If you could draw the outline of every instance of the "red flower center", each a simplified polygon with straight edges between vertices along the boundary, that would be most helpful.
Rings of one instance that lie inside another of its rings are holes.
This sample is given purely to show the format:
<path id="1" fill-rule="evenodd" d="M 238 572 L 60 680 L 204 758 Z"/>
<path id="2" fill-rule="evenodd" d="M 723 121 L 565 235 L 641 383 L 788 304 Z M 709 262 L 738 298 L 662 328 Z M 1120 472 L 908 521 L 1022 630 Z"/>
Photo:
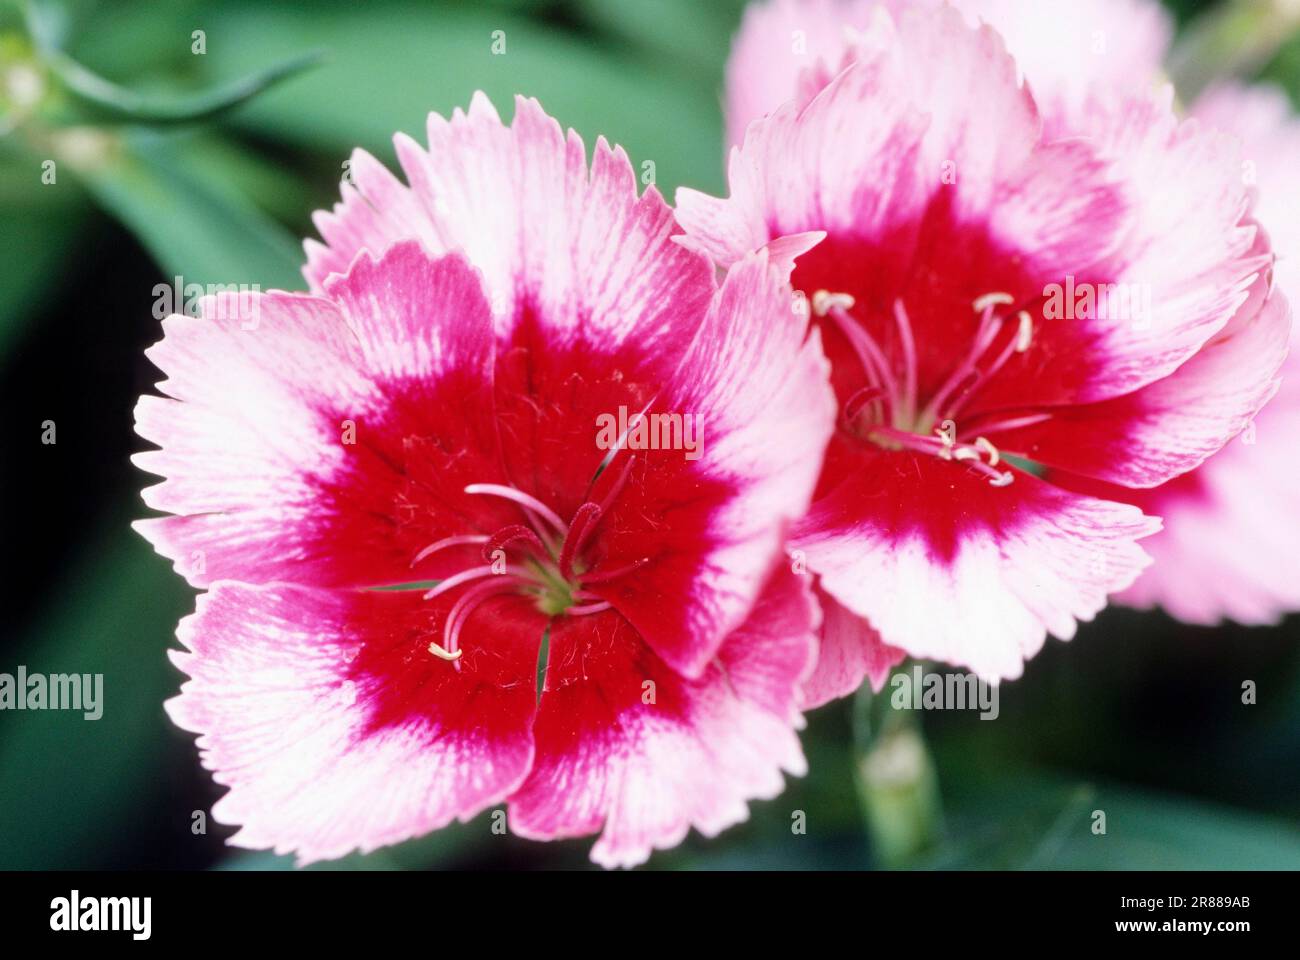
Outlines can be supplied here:
<path id="1" fill-rule="evenodd" d="M 464 488 L 464 493 L 502 498 L 518 504 L 526 523 L 504 525 L 492 535 L 466 534 L 449 536 L 427 545 L 412 559 L 412 567 L 445 548 L 481 543 L 485 564 L 465 569 L 446 578 L 423 595 L 429 600 L 466 584 L 472 584 L 451 608 L 445 621 L 442 641 L 429 644 L 429 653 L 452 662 L 459 671 L 459 635 L 476 609 L 487 599 L 508 592 L 534 597 L 539 610 L 548 616 L 596 614 L 612 607 L 586 588 L 624 576 L 649 561 L 647 557 L 611 570 L 595 570 L 587 555 L 594 533 L 626 485 L 635 457 L 630 455 L 607 494 L 599 503 L 585 498 L 568 523 L 542 501 L 516 487 L 494 483 L 472 484 Z"/>
<path id="2" fill-rule="evenodd" d="M 1014 355 L 1029 350 L 1033 341 L 1033 320 L 1028 310 L 1009 310 L 1016 302 L 1010 294 L 995 292 L 978 297 L 972 305 L 980 321 L 966 354 L 955 364 L 942 384 L 922 403 L 918 393 L 918 367 L 912 326 L 902 299 L 895 300 L 893 310 L 902 360 L 893 364 L 866 326 L 849 313 L 856 305 L 852 295 L 821 290 L 814 292 L 811 303 L 814 314 L 832 319 L 853 350 L 866 377 L 866 384 L 846 400 L 841 416 L 843 427 L 858 438 L 887 450 L 910 450 L 965 464 L 986 475 L 994 486 L 1006 486 L 1014 480 L 1012 472 L 997 469 L 1001 459 L 998 449 L 983 435 L 1046 420 L 1046 414 L 976 421 L 974 427 L 957 428 L 957 416 Z"/>

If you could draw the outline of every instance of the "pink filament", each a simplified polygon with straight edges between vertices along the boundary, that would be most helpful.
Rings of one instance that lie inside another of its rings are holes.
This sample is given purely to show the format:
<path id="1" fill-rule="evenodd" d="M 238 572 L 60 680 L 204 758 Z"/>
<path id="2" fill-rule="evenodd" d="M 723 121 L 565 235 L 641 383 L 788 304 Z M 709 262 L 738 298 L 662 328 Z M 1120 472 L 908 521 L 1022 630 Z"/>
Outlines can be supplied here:
<path id="1" fill-rule="evenodd" d="M 443 580 L 424 594 L 423 598 L 427 600 L 435 598 L 464 583 L 490 576 L 502 576 L 491 566 L 479 566 L 464 570 Z M 516 571 L 510 571 L 507 567 L 507 572 L 513 573 Z"/>
<path id="2" fill-rule="evenodd" d="M 538 499 L 513 487 L 496 484 L 470 484 L 463 489 L 465 493 L 497 496 L 517 503 L 541 517 L 551 524 L 558 533 L 565 533 L 566 526 L 556 513 Z"/>
<path id="3" fill-rule="evenodd" d="M 413 567 L 427 557 L 441 550 L 455 546 L 480 544 L 488 542 L 489 537 L 482 535 L 458 535 L 444 538 L 430 544 L 417 553 L 409 565 Z"/>

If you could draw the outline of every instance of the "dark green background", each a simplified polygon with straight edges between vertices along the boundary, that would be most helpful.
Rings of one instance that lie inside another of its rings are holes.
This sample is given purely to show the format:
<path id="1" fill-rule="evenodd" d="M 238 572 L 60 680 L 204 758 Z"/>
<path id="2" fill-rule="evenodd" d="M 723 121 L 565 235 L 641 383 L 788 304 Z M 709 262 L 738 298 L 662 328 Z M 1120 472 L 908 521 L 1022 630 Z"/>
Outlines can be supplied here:
<path id="1" fill-rule="evenodd" d="M 164 131 L 116 127 L 120 150 L 103 169 L 82 178 L 61 167 L 57 186 L 39 184 L 39 154 L 0 137 L 0 389 L 4 573 L 0 670 L 103 672 L 106 712 L 98 723 L 65 713 L 0 713 L 0 867 L 287 867 L 287 859 L 225 848 L 226 827 L 192 835 L 191 812 L 208 808 L 221 793 L 198 766 L 192 737 L 170 726 L 160 706 L 181 681 L 165 657 L 177 619 L 192 609 L 193 594 L 130 528 L 146 478 L 126 458 L 144 445 L 132 433 L 131 407 L 158 377 L 140 352 L 157 338 L 152 285 L 179 273 L 189 280 L 299 287 L 300 238 L 311 234 L 309 214 L 335 199 L 343 159 L 356 143 L 391 161 L 390 136 L 399 128 L 422 138 L 425 112 L 466 105 L 473 89 L 484 88 L 507 116 L 514 92 L 529 93 L 591 144 L 598 133 L 625 146 L 635 163 L 650 159 L 666 196 L 679 184 L 722 191 L 720 77 L 741 4 L 733 0 L 527 0 L 483 3 L 153 2 L 69 3 L 66 49 L 82 63 L 125 86 L 163 96 L 204 89 L 317 47 L 329 50 L 328 61 L 213 123 Z M 1158 616 L 1110 610 L 1068 645 L 1053 641 L 1020 681 L 1004 686 L 997 723 L 958 713 L 924 718 L 946 806 L 943 842 L 917 864 L 975 867 L 1300 867 L 1300 649 L 1296 620 L 1276 629 L 1190 629 Z M 692 837 L 677 850 L 653 856 L 651 867 L 857 867 L 874 863 L 854 785 L 853 703 L 847 700 L 814 713 L 804 738 L 812 772 L 716 841 Z M 590 840 L 543 845 L 492 835 L 487 818 L 344 864 L 382 867 L 583 866 Z M 1300 55 L 1286 47 L 1270 70 L 1282 80 L 1300 77 Z M 0 33 L 22 32 L 20 17 L 0 6 Z M 1088 831 L 1093 809 L 1107 811 L 1107 836 Z M 493 30 L 506 30 L 508 55 L 489 54 Z M 1258 683 L 1259 704 L 1240 704 L 1242 681 Z M 40 422 L 57 422 L 58 444 L 40 444 Z M 206 30 L 207 55 L 189 53 L 193 29 Z M 806 811 L 808 834 L 791 835 L 791 811 Z"/>

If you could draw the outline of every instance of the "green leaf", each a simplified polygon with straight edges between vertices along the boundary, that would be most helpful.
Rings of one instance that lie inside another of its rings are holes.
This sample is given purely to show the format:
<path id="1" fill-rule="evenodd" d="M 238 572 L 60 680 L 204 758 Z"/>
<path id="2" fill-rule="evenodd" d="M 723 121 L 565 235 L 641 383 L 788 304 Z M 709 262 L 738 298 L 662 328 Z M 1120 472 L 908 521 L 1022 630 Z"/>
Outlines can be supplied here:
<path id="1" fill-rule="evenodd" d="M 168 662 L 164 651 L 178 619 L 193 608 L 192 593 L 153 553 L 145 541 L 123 524 L 90 554 L 91 558 L 49 591 L 60 600 L 12 649 L 6 673 L 23 664 L 30 673 L 102 673 L 103 713 L 97 721 L 71 711 L 5 711 L 0 718 L 0 869 L 95 868 L 105 866 L 113 843 L 133 830 L 149 794 L 162 791 L 165 747 L 185 739 L 166 719 L 161 702 L 177 691 L 181 676 Z"/>
<path id="2" fill-rule="evenodd" d="M 655 62 L 679 64 L 697 72 L 710 83 L 720 85 L 733 34 L 737 28 L 744 5 L 743 0 L 715 0 L 702 4 L 695 0 L 643 0 L 633 3 L 610 3 L 605 0 L 579 0 L 579 10 L 592 24 L 653 58 Z"/>
<path id="3" fill-rule="evenodd" d="M 12 340 L 20 334 L 25 320 L 41 303 L 49 288 L 66 268 L 81 229 L 83 217 L 76 211 L 10 207 L 0 219 L 0 248 L 13 253 L 0 258 L 0 359 L 6 355 Z"/>
<path id="4" fill-rule="evenodd" d="M 624 146 L 642 176 L 650 172 L 642 161 L 654 161 L 654 180 L 667 196 L 680 183 L 716 191 L 722 188 L 723 156 L 718 88 L 679 72 L 659 70 L 653 62 L 638 62 L 564 32 L 494 8 L 435 8 L 400 3 L 386 4 L 378 17 L 369 8 L 320 6 L 309 9 L 234 2 L 208 15 L 208 52 L 202 65 L 218 76 L 235 74 L 284 55 L 286 39 L 327 49 L 331 57 L 323 67 L 248 104 L 231 121 L 262 136 L 333 153 L 341 162 L 353 146 L 361 145 L 391 162 L 392 133 L 403 130 L 423 141 L 427 113 L 467 106 L 474 89 L 486 91 L 503 115 L 509 117 L 515 93 L 536 96 L 553 116 L 580 131 L 589 147 L 599 133 Z M 505 42 L 504 53 L 493 54 L 494 37 Z"/>
<path id="5" fill-rule="evenodd" d="M 1182 870 L 1261 869 L 1293 870 L 1300 867 L 1300 831 L 1292 824 L 1263 816 L 1244 813 L 1184 797 L 1162 794 L 1120 785 L 1071 782 L 1040 771 L 1012 768 L 1000 763 L 994 775 L 976 785 L 968 783 L 947 803 L 951 841 L 927 866 L 949 869 L 1050 869 L 1123 870 L 1136 869 Z M 1099 820 L 1094 811 L 1104 814 L 1105 834 L 1094 832 Z"/>
<path id="6" fill-rule="evenodd" d="M 114 83 L 86 67 L 63 51 L 63 44 L 70 29 L 68 13 L 58 3 L 29 1 L 26 8 L 28 32 L 44 63 L 86 115 L 75 118 L 82 122 L 158 125 L 196 122 L 215 118 L 247 102 L 261 93 L 319 63 L 323 58 L 323 50 L 302 53 L 269 66 L 261 65 L 251 74 L 211 90 L 181 95 L 144 94 Z"/>
<path id="7" fill-rule="evenodd" d="M 265 91 L 321 62 L 325 56 L 321 50 L 294 57 L 213 90 L 185 95 L 158 96 L 138 93 L 107 80 L 60 52 L 52 51 L 44 55 L 45 62 L 86 115 L 76 119 L 99 123 L 130 123 L 148 125 L 163 125 L 198 122 L 213 119 L 249 101 Z"/>
<path id="8" fill-rule="evenodd" d="M 141 130 L 106 143 L 103 156 L 78 171 L 98 201 L 140 239 L 160 266 L 170 274 L 183 276 L 186 282 L 256 284 L 263 288 L 297 289 L 304 286 L 299 271 L 304 258 L 298 243 L 290 234 L 241 196 L 234 184 L 210 176 L 213 171 L 182 163 L 182 143 Z"/>

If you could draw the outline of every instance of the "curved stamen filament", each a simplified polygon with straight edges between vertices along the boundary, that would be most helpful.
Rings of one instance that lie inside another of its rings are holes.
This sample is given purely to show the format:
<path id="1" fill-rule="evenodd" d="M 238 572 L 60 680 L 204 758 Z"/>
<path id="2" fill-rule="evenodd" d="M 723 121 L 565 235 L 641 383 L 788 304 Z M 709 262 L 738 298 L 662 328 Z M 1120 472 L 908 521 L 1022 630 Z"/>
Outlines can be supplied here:
<path id="1" fill-rule="evenodd" d="M 582 545 L 598 523 L 602 514 L 601 508 L 594 503 L 588 502 L 581 505 L 575 515 L 565 539 L 559 559 L 559 568 L 562 577 L 567 579 L 571 574 L 574 560 Z"/>
<path id="2" fill-rule="evenodd" d="M 1045 412 L 1006 417 L 1000 419 L 985 417 L 977 418 L 971 428 L 985 434 L 991 434 L 1011 431 L 1040 424 L 1051 419 L 1052 414 Z"/>
<path id="3" fill-rule="evenodd" d="M 443 644 L 430 643 L 429 652 L 444 659 L 456 661 L 463 653 L 459 646 L 459 638 L 461 630 L 473 612 L 484 602 L 493 596 L 514 591 L 515 584 L 503 582 L 479 584 L 467 591 L 452 607 L 444 624 Z M 460 663 L 454 663 L 455 669 L 460 670 Z"/>
<path id="4" fill-rule="evenodd" d="M 987 438 L 980 436 L 972 443 L 957 442 L 950 429 L 937 428 L 933 437 L 882 426 L 873 428 L 872 439 L 882 439 L 898 448 L 935 456 L 967 465 L 988 478 L 991 484 L 999 487 L 1009 485 L 1014 479 L 1014 473 L 995 469 L 1001 458 L 998 450 Z"/>
<path id="5" fill-rule="evenodd" d="M 433 554 L 447 548 L 463 545 L 473 545 L 486 543 L 489 538 L 484 535 L 458 535 L 443 538 L 432 543 L 420 550 L 411 561 L 410 566 L 412 567 Z"/>
<path id="6" fill-rule="evenodd" d="M 516 523 L 503 528 L 487 540 L 483 548 L 483 555 L 485 559 L 491 560 L 495 551 L 502 550 L 509 545 L 518 541 L 523 541 L 540 554 L 545 552 L 547 547 L 533 530 L 528 527 Z"/>
<path id="7" fill-rule="evenodd" d="M 650 561 L 650 557 L 644 557 L 630 563 L 612 570 L 596 571 L 585 573 L 581 576 L 581 581 L 584 585 L 609 582 L 626 575 L 638 569 Z"/>
<path id="8" fill-rule="evenodd" d="M 978 366 L 979 360 L 992 345 L 1002 328 L 1002 316 L 996 312 L 998 306 L 1015 304 L 1014 298 L 1009 294 L 995 291 L 974 300 L 973 307 L 980 316 L 980 322 L 969 351 L 930 400 L 920 418 L 920 422 L 931 422 L 941 416 L 954 416 L 959 403 L 948 405 L 948 400 L 955 395 L 963 402 L 981 381 L 1001 367 L 1007 358 L 1000 358 L 988 372 L 981 372 Z"/>
<path id="9" fill-rule="evenodd" d="M 501 497 L 515 503 L 525 512 L 532 527 L 521 524 L 509 524 L 491 536 L 465 535 L 446 537 L 421 550 L 413 564 L 442 549 L 458 545 L 481 544 L 485 558 L 498 561 L 507 549 L 521 549 L 523 557 L 508 565 L 497 563 L 471 567 L 445 578 L 422 596 L 432 600 L 464 585 L 471 584 L 452 606 L 444 624 L 442 641 L 428 644 L 428 653 L 451 662 L 460 671 L 459 634 L 476 608 L 493 595 L 515 592 L 533 596 L 542 612 L 550 616 L 564 614 L 583 617 L 611 609 L 612 603 L 581 589 L 573 574 L 582 552 L 607 511 L 626 486 L 637 457 L 629 456 L 601 502 L 583 501 L 567 526 L 551 508 L 536 498 L 513 487 L 497 484 L 472 484 L 464 488 L 466 493 Z M 645 557 L 619 569 L 580 575 L 582 582 L 600 583 L 627 574 L 649 560 Z M 547 532 L 559 533 L 559 550 Z"/>
<path id="10" fill-rule="evenodd" d="M 586 605 L 580 605 L 571 607 L 566 611 L 569 615 L 578 616 L 588 615 L 601 612 L 612 608 L 612 604 L 608 602 L 603 601 Z"/>
<path id="11" fill-rule="evenodd" d="M 899 341 L 903 353 L 904 375 L 903 415 L 909 421 L 915 420 L 917 400 L 917 361 L 914 338 L 910 321 L 901 298 L 894 303 L 894 311 L 899 333 Z"/>
<path id="12" fill-rule="evenodd" d="M 500 497 L 512 501 L 544 519 L 559 533 L 563 534 L 567 527 L 554 511 L 536 498 L 513 487 L 497 484 L 470 484 L 463 489 L 466 494 L 490 495 Z"/>
<path id="13" fill-rule="evenodd" d="M 504 577 L 508 576 L 511 580 L 516 582 L 531 578 L 526 578 L 522 571 L 514 568 L 507 567 L 504 573 L 499 572 L 492 566 L 488 565 L 470 568 L 448 577 L 424 594 L 423 599 L 427 600 L 435 598 L 462 584 L 478 579 L 495 576 Z"/>
<path id="14" fill-rule="evenodd" d="M 622 471 L 598 506 L 600 515 L 608 513 L 627 483 L 633 466 L 637 459 L 636 454 L 631 454 L 624 465 Z"/>
<path id="15" fill-rule="evenodd" d="M 882 398 L 888 406 L 892 418 L 899 405 L 898 387 L 887 358 L 875 339 L 839 305 L 831 305 L 826 315 L 832 318 L 855 352 L 871 386 L 879 388 L 882 392 Z"/>

